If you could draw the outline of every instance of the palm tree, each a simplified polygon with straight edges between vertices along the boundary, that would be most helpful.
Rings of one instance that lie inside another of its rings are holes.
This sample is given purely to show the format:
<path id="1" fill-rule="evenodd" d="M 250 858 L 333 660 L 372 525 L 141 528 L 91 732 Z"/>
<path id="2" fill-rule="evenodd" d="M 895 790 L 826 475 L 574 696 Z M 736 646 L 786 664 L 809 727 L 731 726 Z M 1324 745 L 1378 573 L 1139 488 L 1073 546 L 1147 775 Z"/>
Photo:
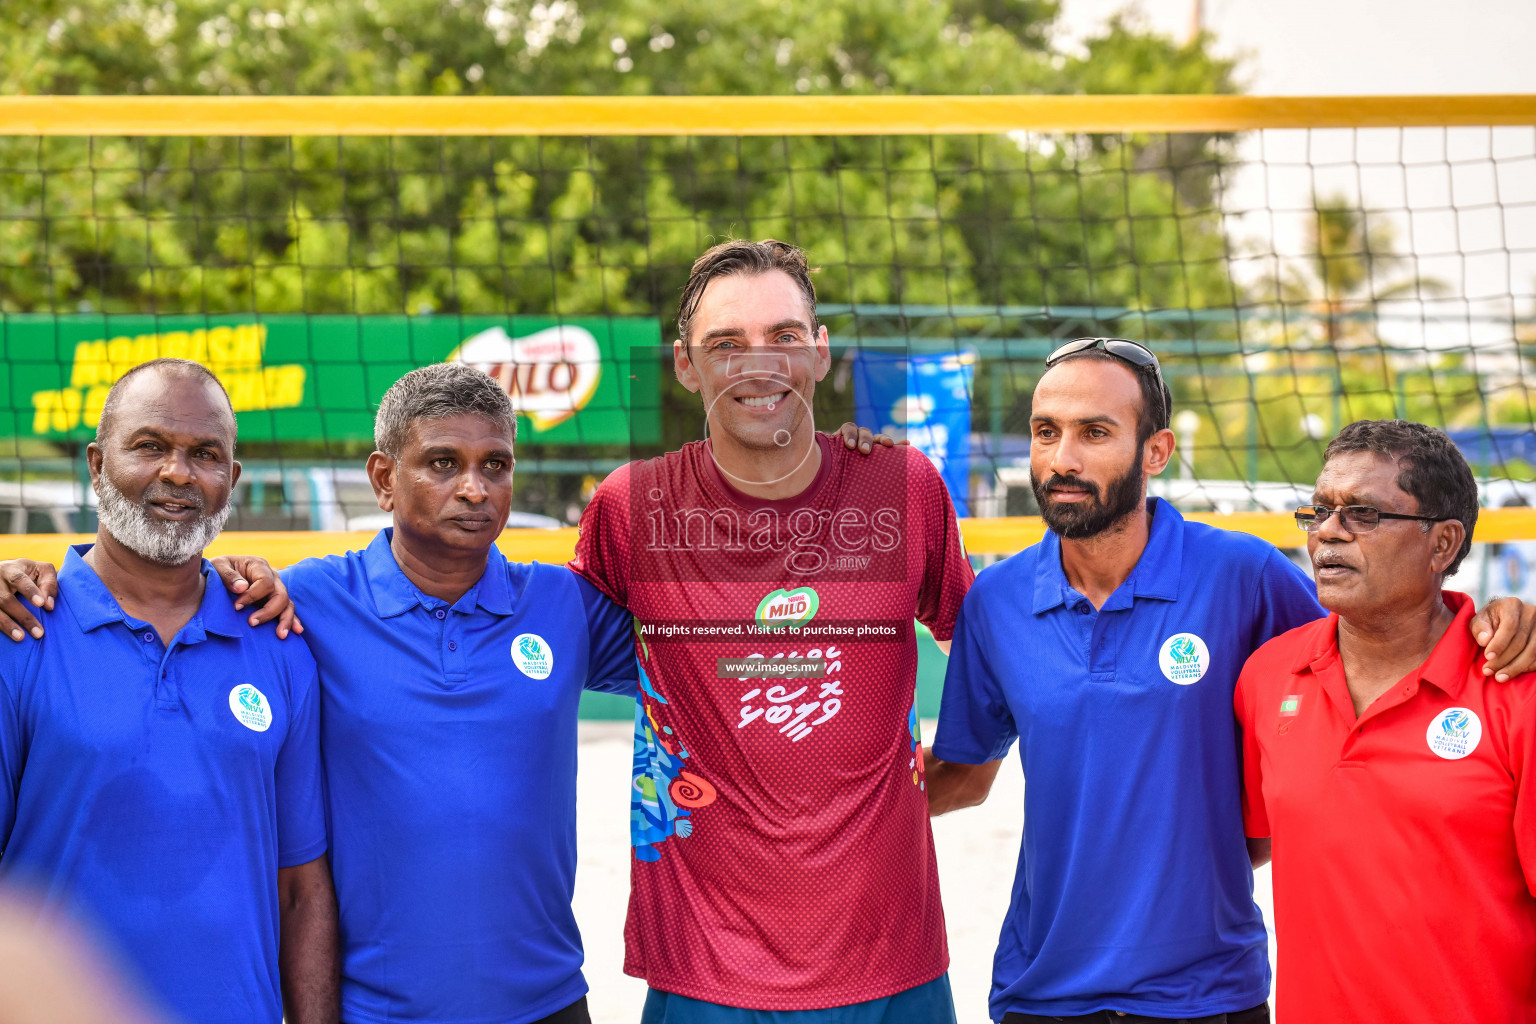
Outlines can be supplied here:
<path id="1" fill-rule="evenodd" d="M 1374 327 L 1381 303 L 1417 297 L 1444 295 L 1450 290 L 1444 282 L 1410 273 L 1405 276 L 1399 273 L 1410 264 L 1409 258 L 1398 252 L 1395 226 L 1382 216 L 1367 218 L 1365 212 L 1342 195 L 1312 196 L 1313 215 L 1307 225 L 1306 256 L 1285 266 L 1270 283 L 1271 292 L 1285 305 L 1304 305 L 1322 327 L 1322 339 L 1329 349 L 1380 343 Z"/>

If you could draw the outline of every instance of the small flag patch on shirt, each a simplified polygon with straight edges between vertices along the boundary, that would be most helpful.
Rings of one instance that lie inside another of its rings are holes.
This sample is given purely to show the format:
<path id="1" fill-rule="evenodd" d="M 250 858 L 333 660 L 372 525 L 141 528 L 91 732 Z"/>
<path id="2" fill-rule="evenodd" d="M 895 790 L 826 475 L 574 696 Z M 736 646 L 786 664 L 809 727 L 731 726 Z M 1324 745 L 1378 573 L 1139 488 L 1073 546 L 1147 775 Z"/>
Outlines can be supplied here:
<path id="1" fill-rule="evenodd" d="M 1300 695 L 1287 695 L 1281 702 L 1279 713 L 1281 716 L 1288 717 L 1295 716 L 1299 713 Z"/>

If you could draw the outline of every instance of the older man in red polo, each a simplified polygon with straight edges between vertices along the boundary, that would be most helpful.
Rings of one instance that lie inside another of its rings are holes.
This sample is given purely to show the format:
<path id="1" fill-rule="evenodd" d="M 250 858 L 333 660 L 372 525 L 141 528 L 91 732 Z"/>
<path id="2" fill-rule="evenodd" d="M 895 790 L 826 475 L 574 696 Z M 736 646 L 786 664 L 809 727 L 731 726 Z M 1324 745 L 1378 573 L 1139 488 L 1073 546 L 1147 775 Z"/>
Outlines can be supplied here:
<path id="1" fill-rule="evenodd" d="M 1484 661 L 1466 626 L 1474 611 L 1471 597 L 1441 588 L 1468 553 L 1477 514 L 1477 486 L 1463 457 L 1442 431 L 1402 420 L 1352 423 L 1329 445 L 1311 504 L 1298 510 L 1327 618 L 1285 633 L 1260 648 L 1246 664 L 1234 700 L 1243 735 L 1245 824 L 1249 837 L 1272 840 L 1278 963 L 1277 1015 L 1296 1024 L 1450 1024 L 1528 1024 L 1536 1016 L 1536 674 L 1500 683 L 1483 675 Z"/>

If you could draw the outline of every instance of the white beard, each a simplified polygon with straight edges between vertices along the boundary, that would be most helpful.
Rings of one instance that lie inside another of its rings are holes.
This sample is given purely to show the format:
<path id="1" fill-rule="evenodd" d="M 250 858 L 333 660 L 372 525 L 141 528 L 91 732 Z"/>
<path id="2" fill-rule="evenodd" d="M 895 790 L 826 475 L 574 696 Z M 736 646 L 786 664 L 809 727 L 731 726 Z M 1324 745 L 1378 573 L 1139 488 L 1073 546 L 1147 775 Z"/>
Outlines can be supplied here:
<path id="1" fill-rule="evenodd" d="M 99 499 L 98 517 L 100 528 L 129 550 L 151 562 L 168 566 L 182 565 L 199 555 L 221 532 L 232 510 L 229 501 L 210 515 L 201 496 L 190 502 L 196 506 L 198 515 L 184 523 L 155 519 L 145 503 L 132 502 L 112 484 L 104 469 L 97 477 L 95 489 Z"/>

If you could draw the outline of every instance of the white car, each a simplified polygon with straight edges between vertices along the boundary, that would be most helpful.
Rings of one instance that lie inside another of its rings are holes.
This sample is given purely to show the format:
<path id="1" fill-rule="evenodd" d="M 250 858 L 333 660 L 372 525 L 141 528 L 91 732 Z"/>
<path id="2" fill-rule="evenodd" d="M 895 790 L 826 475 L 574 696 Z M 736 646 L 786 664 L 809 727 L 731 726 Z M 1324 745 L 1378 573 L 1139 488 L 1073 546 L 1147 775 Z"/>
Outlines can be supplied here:
<path id="1" fill-rule="evenodd" d="M 26 481 L 0 481 L 0 534 L 62 534 L 90 532 L 95 517 L 85 514 L 96 505 L 96 494 L 87 491 L 79 482 L 68 480 L 30 480 Z"/>

